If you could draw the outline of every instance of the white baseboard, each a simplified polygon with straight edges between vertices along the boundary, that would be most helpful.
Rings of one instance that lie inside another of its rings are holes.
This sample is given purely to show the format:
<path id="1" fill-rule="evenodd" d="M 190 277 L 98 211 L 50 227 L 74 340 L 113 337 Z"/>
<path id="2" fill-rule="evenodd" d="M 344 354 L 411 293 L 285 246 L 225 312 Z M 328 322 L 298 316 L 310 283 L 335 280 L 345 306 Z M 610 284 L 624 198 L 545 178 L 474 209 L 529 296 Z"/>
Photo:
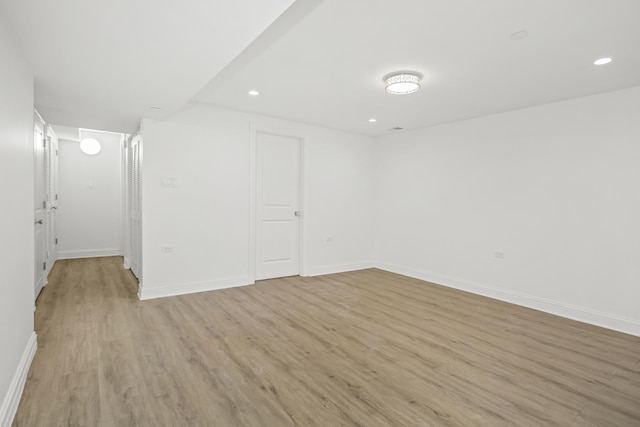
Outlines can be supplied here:
<path id="1" fill-rule="evenodd" d="M 238 278 L 230 278 L 211 281 L 163 286 L 157 287 L 150 287 L 146 285 L 140 285 L 138 294 L 140 300 L 144 300 L 189 294 L 209 291 L 250 285 L 248 277 L 240 277 Z"/>
<path id="2" fill-rule="evenodd" d="M 99 257 L 118 256 L 122 255 L 122 250 L 119 248 L 109 248 L 107 249 L 97 249 L 78 251 L 60 251 L 58 254 L 58 259 L 69 259 L 88 258 Z"/>
<path id="3" fill-rule="evenodd" d="M 375 267 L 375 263 L 372 261 L 344 264 L 326 266 L 314 267 L 309 268 L 307 276 L 315 276 L 338 273 L 353 271 L 371 268 Z"/>
<path id="4" fill-rule="evenodd" d="M 123 265 L 125 269 L 130 269 L 130 261 L 128 257 L 124 257 Z"/>
<path id="5" fill-rule="evenodd" d="M 26 346 L 19 364 L 18 368 L 15 373 L 9 388 L 0 407 L 0 427 L 10 427 L 13 421 L 23 392 L 27 377 L 28 372 L 37 349 L 37 337 L 35 332 L 33 332 Z"/>
<path id="6" fill-rule="evenodd" d="M 377 263 L 376 267 L 382 270 L 426 281 L 444 286 L 461 290 L 499 300 L 586 323 L 637 336 L 640 336 L 640 322 L 630 319 L 564 303 L 508 290 L 500 289 L 464 280 L 416 270 L 401 266 L 383 263 Z"/>

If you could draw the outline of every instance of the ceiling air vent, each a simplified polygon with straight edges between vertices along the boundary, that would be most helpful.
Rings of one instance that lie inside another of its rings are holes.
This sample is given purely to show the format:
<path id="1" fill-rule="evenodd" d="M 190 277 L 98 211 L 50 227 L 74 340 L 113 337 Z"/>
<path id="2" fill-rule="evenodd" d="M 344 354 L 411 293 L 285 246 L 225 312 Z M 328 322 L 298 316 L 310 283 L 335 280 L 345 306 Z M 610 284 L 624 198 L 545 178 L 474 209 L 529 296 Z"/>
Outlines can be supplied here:
<path id="1" fill-rule="evenodd" d="M 395 127 L 387 130 L 390 131 L 400 131 L 404 130 L 404 128 L 396 126 L 397 127 Z"/>

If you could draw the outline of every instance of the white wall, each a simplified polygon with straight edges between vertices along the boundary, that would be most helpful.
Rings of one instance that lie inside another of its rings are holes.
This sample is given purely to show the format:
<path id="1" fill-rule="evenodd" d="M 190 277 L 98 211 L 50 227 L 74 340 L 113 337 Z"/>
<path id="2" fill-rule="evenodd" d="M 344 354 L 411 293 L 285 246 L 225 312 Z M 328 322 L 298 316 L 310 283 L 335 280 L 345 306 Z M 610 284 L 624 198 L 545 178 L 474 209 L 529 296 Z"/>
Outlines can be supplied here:
<path id="1" fill-rule="evenodd" d="M 113 255 L 122 254 L 121 197 L 121 143 L 119 134 L 87 131 L 82 130 L 82 137 L 95 138 L 101 143 L 102 149 L 97 155 L 91 156 L 84 154 L 79 147 L 79 142 L 63 140 L 59 140 L 59 195 L 57 217 L 57 236 L 59 240 L 59 259 Z"/>
<path id="2" fill-rule="evenodd" d="M 176 123 L 144 120 L 142 124 L 143 146 L 142 219 L 143 250 L 142 267 L 142 297 L 149 297 L 152 288 L 176 287 L 175 293 L 187 292 L 192 288 L 223 286 L 227 283 L 244 284 L 248 281 L 247 267 L 249 162 L 244 160 L 249 144 L 237 123 L 212 123 L 209 128 L 184 126 Z M 161 188 L 161 177 L 176 177 L 176 188 Z M 173 247 L 173 253 L 160 253 L 163 246 Z"/>
<path id="3" fill-rule="evenodd" d="M 33 319 L 34 299 L 34 230 L 33 149 L 33 75 L 17 48 L 6 32 L 4 23 L 0 21 L 0 56 L 2 63 L 0 70 L 0 190 L 3 200 L 0 216 L 0 408 L 0 426 L 9 425 L 14 415 L 32 355 L 36 348 Z"/>
<path id="4" fill-rule="evenodd" d="M 371 138 L 327 129 L 198 105 L 192 105 L 178 116 L 164 122 L 144 120 L 142 126 L 144 144 L 142 207 L 143 217 L 143 272 L 142 297 L 147 298 L 251 283 L 250 218 L 252 147 L 255 130 L 267 131 L 303 138 L 304 200 L 304 256 L 303 273 L 312 275 L 371 266 L 373 257 L 373 219 L 370 213 L 373 202 L 373 147 Z M 176 178 L 177 188 L 161 188 L 161 177 Z M 173 247 L 173 253 L 160 253 L 163 246 Z"/>
<path id="5" fill-rule="evenodd" d="M 640 88 L 636 88 L 505 113 L 377 139 L 376 253 L 380 266 L 389 270 L 456 287 L 640 335 L 640 190 Z M 504 252 L 504 259 L 494 257 L 495 252 Z"/>

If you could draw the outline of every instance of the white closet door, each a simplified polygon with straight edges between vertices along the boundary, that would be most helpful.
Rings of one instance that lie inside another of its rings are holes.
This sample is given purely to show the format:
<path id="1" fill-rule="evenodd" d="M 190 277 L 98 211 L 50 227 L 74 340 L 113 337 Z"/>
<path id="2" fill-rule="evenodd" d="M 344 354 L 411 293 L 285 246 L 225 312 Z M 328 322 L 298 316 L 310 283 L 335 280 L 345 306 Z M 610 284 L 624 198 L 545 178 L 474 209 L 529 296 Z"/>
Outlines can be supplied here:
<path id="1" fill-rule="evenodd" d="M 45 273 L 47 277 L 57 258 L 57 254 L 56 218 L 58 206 L 57 198 L 58 200 L 58 140 L 54 133 L 47 127 L 45 152 L 47 193 L 46 196 L 47 201 L 46 210 L 46 268 Z"/>
<path id="2" fill-rule="evenodd" d="M 130 263 L 131 269 L 135 276 L 140 280 L 141 249 L 141 216 L 140 212 L 141 206 L 140 190 L 141 182 L 141 138 L 138 136 L 132 139 L 130 150 L 131 158 L 130 164 L 131 168 L 130 180 L 131 185 L 130 190 L 130 213 L 129 217 L 130 223 L 130 234 L 131 244 Z"/>
<path id="3" fill-rule="evenodd" d="M 257 196 L 256 223 L 256 280 L 272 278 L 299 275 L 300 269 L 300 139 L 263 133 L 258 133 L 257 136 L 256 191 Z"/>
<path id="4" fill-rule="evenodd" d="M 123 217 L 123 250 L 124 266 L 127 270 L 131 268 L 131 222 L 130 217 L 131 207 L 131 178 L 132 174 L 131 157 L 131 137 L 126 137 L 123 142 L 123 150 L 122 154 L 123 164 L 123 176 L 122 180 L 123 184 L 122 188 L 123 204 L 122 219 Z"/>
<path id="5" fill-rule="evenodd" d="M 45 169 L 45 145 L 44 124 L 40 122 L 39 117 L 36 116 L 36 122 L 34 126 L 34 239 L 35 237 L 34 246 L 35 253 L 34 260 L 34 284 L 35 298 L 37 298 L 45 283 L 46 278 L 45 274 L 46 266 L 46 231 L 45 227 L 46 215 L 46 192 Z"/>

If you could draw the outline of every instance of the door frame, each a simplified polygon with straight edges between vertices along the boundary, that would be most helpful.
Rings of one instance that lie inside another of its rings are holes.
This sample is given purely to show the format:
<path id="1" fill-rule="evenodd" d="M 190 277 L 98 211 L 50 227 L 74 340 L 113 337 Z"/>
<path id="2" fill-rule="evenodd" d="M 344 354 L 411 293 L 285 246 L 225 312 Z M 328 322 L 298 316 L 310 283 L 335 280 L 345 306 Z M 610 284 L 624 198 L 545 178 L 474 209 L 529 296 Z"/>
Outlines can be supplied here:
<path id="1" fill-rule="evenodd" d="M 307 207 L 305 174 L 306 170 L 306 142 L 304 137 L 278 129 L 275 129 L 262 126 L 255 126 L 252 122 L 251 126 L 250 159 L 249 224 L 249 249 L 248 260 L 249 269 L 248 274 L 249 284 L 254 284 L 256 280 L 257 247 L 256 246 L 257 241 L 256 237 L 257 229 L 257 210 L 258 206 L 257 199 L 257 138 L 258 134 L 266 134 L 296 139 L 300 141 L 300 151 L 299 198 L 301 215 L 299 219 L 299 276 L 307 276 L 307 260 L 308 222 L 306 218 Z"/>
<path id="2" fill-rule="evenodd" d="M 33 160 L 34 195 L 32 205 L 34 226 L 39 223 L 41 225 L 40 229 L 42 244 L 40 248 L 36 243 L 36 232 L 34 228 L 33 240 L 34 244 L 33 248 L 34 252 L 33 277 L 34 301 L 36 301 L 40 293 L 47 283 L 47 225 L 47 217 L 46 213 L 47 207 L 46 148 L 46 130 L 47 124 L 37 110 L 34 109 L 33 131 Z M 38 174 L 41 174 L 40 183 L 44 194 L 42 194 L 44 200 L 42 200 L 43 206 L 40 208 L 36 208 L 36 199 L 39 195 L 36 190 Z M 42 149 L 42 163 L 41 168 L 39 171 L 37 159 L 39 149 Z M 41 258 L 44 263 L 42 270 L 40 270 L 40 262 L 36 266 L 35 261 L 39 261 L 38 253 L 41 253 Z M 42 218 L 38 219 L 36 215 L 37 210 L 42 210 Z M 42 135 L 41 141 L 35 131 L 39 131 Z M 41 277 L 37 277 L 36 273 L 40 273 Z"/>

